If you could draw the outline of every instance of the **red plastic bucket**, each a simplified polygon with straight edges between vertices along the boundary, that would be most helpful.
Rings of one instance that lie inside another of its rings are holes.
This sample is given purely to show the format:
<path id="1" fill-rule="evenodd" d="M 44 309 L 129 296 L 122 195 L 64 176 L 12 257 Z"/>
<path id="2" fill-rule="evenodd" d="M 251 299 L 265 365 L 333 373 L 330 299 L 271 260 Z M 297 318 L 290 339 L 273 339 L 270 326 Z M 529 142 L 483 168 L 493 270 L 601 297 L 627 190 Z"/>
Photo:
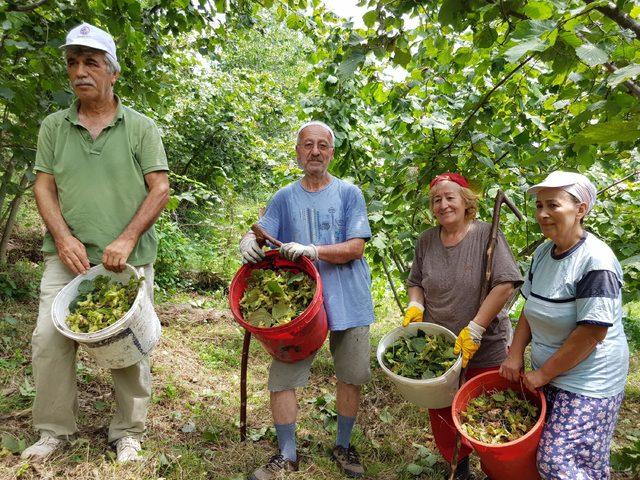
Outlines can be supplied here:
<path id="1" fill-rule="evenodd" d="M 480 457 L 482 469 L 492 480 L 537 480 L 541 478 L 538 473 L 536 465 L 536 454 L 542 431 L 546 414 L 546 401 L 543 393 L 534 394 L 517 383 L 511 382 L 500 376 L 495 370 L 474 377 L 465 383 L 455 395 L 452 406 L 452 416 L 456 428 L 465 439 L 469 442 Z M 523 392 L 529 401 L 538 406 L 539 410 L 539 417 L 537 422 L 527 434 L 514 441 L 498 445 L 484 443 L 470 437 L 462 430 L 459 418 L 460 412 L 466 409 L 468 402 L 485 392 L 505 390 L 509 388 L 518 392 Z"/>
<path id="2" fill-rule="evenodd" d="M 325 341 L 328 331 L 327 316 L 323 305 L 322 282 L 319 273 L 311 261 L 305 257 L 296 262 L 289 261 L 280 256 L 278 250 L 272 250 L 267 252 L 264 260 L 255 264 L 245 264 L 238 270 L 231 283 L 229 293 L 229 300 L 232 313 L 237 322 L 250 332 L 259 340 L 270 355 L 283 362 L 292 363 L 306 358 L 318 350 Z M 282 269 L 297 272 L 304 272 L 311 276 L 316 285 L 316 291 L 310 304 L 304 312 L 287 324 L 271 328 L 260 328 L 247 323 L 243 318 L 239 305 L 247 286 L 247 281 L 253 269 Z"/>

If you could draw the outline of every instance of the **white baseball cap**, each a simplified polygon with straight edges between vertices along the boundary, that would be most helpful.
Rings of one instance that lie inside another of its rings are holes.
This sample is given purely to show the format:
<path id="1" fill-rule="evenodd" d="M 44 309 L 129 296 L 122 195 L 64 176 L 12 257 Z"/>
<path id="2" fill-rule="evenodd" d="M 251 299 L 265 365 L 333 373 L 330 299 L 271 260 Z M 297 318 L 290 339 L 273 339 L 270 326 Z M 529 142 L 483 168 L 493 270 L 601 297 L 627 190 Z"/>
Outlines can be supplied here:
<path id="1" fill-rule="evenodd" d="M 109 55 L 117 62 L 116 49 L 115 43 L 112 36 L 107 32 L 95 26 L 86 23 L 82 23 L 70 31 L 67 35 L 65 44 L 59 48 L 63 48 L 73 46 L 84 46 L 106 52 Z"/>
<path id="2" fill-rule="evenodd" d="M 596 200 L 597 190 L 591 181 L 585 176 L 581 174 L 573 172 L 555 171 L 549 174 L 543 181 L 529 188 L 526 193 L 534 195 L 540 190 L 546 188 L 561 188 L 574 196 L 582 202 L 586 203 L 588 213 L 593 207 Z"/>

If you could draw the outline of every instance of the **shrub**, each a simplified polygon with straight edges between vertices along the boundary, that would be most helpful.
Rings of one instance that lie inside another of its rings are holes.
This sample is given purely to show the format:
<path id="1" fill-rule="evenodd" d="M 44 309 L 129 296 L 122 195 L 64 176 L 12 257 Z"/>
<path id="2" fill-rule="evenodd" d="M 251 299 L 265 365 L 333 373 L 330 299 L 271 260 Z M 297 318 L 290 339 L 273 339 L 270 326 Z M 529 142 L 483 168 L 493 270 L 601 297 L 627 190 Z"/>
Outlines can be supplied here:
<path id="1" fill-rule="evenodd" d="M 39 288 L 39 282 L 42 272 L 42 267 L 35 263 L 25 260 L 19 260 L 12 264 L 6 264 L 0 273 L 0 301 L 11 300 L 16 300 L 28 298 L 38 298 Z"/>

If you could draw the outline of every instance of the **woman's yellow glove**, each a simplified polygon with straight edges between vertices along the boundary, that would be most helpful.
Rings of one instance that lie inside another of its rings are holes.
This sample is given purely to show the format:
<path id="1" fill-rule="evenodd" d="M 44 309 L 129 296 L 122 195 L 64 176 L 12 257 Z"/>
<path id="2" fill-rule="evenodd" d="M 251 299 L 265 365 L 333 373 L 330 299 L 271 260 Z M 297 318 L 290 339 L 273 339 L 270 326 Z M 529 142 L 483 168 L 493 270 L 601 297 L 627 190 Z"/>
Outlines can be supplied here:
<path id="1" fill-rule="evenodd" d="M 468 326 L 463 328 L 455 341 L 454 352 L 455 355 L 462 353 L 462 367 L 465 368 L 470 360 L 480 347 L 482 336 L 486 329 L 473 321 L 471 321 Z"/>
<path id="2" fill-rule="evenodd" d="M 403 320 L 402 326 L 405 327 L 410 323 L 415 322 L 423 322 L 424 306 L 416 301 L 410 301 Z"/>

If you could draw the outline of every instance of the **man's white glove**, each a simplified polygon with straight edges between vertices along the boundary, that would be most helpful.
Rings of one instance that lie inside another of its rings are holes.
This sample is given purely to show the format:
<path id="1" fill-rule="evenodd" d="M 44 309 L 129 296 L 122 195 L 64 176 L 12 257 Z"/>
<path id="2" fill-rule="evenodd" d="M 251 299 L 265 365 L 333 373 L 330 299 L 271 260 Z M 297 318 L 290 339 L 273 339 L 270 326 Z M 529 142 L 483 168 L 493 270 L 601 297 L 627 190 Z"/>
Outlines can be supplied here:
<path id="1" fill-rule="evenodd" d="M 256 263 L 263 259 L 265 255 L 262 249 L 259 245 L 254 235 L 246 235 L 241 241 L 239 246 L 243 259 L 243 263 Z"/>
<path id="2" fill-rule="evenodd" d="M 297 261 L 301 256 L 305 256 L 313 261 L 318 259 L 318 252 L 316 246 L 312 244 L 306 246 L 295 242 L 290 242 L 282 245 L 280 249 L 282 256 L 289 260 L 293 261 Z"/>

